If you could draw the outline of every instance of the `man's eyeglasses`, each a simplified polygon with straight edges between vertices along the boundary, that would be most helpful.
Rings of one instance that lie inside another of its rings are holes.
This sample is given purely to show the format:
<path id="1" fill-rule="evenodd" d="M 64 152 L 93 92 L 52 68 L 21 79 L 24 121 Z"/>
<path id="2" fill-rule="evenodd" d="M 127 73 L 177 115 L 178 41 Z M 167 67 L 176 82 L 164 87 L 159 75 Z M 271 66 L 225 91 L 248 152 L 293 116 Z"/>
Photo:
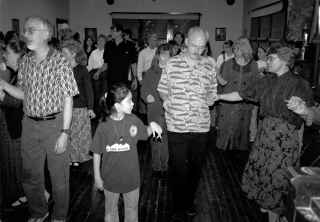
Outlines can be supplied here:
<path id="1" fill-rule="evenodd" d="M 206 45 L 196 45 L 191 42 L 189 43 L 191 47 L 196 48 L 200 50 L 202 50 L 206 49 Z"/>

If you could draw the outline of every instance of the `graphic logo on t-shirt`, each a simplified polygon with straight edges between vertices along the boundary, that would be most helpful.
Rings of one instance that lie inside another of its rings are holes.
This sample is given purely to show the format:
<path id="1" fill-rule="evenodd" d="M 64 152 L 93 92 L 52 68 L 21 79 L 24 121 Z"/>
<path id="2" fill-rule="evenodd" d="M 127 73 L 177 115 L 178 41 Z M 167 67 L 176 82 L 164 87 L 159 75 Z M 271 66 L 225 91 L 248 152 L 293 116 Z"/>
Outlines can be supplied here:
<path id="1" fill-rule="evenodd" d="M 138 131 L 137 126 L 133 125 L 132 125 L 129 130 L 131 137 L 135 137 L 136 136 Z"/>
<path id="2" fill-rule="evenodd" d="M 109 152 L 118 152 L 129 151 L 130 149 L 130 145 L 128 143 L 122 144 L 116 143 L 111 146 L 107 145 L 106 147 L 106 151 Z"/>

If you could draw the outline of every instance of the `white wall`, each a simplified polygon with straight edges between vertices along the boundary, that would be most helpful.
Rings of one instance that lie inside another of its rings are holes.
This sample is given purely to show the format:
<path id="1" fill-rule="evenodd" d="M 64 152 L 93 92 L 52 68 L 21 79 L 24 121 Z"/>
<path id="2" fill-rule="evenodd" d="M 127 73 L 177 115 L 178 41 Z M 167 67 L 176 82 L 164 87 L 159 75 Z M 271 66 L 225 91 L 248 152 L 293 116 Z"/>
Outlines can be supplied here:
<path id="1" fill-rule="evenodd" d="M 242 34 L 243 22 L 243 1 L 247 0 L 236 0 L 234 5 L 232 6 L 227 5 L 226 0 L 153 0 L 114 0 L 114 5 L 107 5 L 106 0 L 69 0 L 70 6 L 69 5 L 70 12 L 69 16 L 71 27 L 74 31 L 78 31 L 83 36 L 85 27 L 96 27 L 99 33 L 107 34 L 112 21 L 109 12 L 161 12 L 166 13 L 170 12 L 191 13 L 202 13 L 201 22 L 201 26 L 208 30 L 210 34 L 210 41 L 215 57 L 221 50 L 222 42 L 214 42 L 214 32 L 216 27 L 227 27 L 227 39 L 235 39 Z"/>
<path id="2" fill-rule="evenodd" d="M 69 15 L 69 4 L 68 0 L 8 0 L 0 0 L 0 30 L 4 32 L 11 30 L 11 19 L 16 18 L 20 20 L 20 31 L 22 31 L 23 23 L 26 17 L 33 15 L 41 16 L 49 19 L 52 24 L 56 24 L 56 18 L 68 19 Z"/>

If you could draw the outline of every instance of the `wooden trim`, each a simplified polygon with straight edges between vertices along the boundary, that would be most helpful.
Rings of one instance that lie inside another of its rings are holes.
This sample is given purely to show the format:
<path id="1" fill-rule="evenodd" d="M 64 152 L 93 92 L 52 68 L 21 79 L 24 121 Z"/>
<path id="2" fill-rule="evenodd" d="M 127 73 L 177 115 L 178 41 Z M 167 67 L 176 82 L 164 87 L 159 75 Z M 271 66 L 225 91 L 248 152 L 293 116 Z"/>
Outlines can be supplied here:
<path id="1" fill-rule="evenodd" d="M 252 9 L 251 12 L 257 11 L 262 9 L 267 8 L 274 5 L 278 4 L 282 2 L 281 0 L 274 2 L 263 6 Z"/>

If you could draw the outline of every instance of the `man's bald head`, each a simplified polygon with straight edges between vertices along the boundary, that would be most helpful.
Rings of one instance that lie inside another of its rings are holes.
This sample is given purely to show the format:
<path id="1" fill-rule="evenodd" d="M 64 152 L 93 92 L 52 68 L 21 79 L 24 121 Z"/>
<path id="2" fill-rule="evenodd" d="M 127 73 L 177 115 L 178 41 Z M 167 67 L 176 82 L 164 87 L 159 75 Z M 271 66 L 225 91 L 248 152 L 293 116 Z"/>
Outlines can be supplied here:
<path id="1" fill-rule="evenodd" d="M 186 41 L 187 51 L 188 55 L 189 53 L 190 58 L 197 60 L 200 59 L 202 52 L 205 50 L 207 42 L 209 38 L 209 36 L 208 32 L 197 26 L 189 29 Z"/>
<path id="2" fill-rule="evenodd" d="M 187 38 L 189 39 L 198 38 L 204 38 L 206 42 L 207 41 L 209 40 L 209 33 L 200 27 L 199 26 L 195 26 L 195 27 L 190 28 L 188 32 Z"/>

